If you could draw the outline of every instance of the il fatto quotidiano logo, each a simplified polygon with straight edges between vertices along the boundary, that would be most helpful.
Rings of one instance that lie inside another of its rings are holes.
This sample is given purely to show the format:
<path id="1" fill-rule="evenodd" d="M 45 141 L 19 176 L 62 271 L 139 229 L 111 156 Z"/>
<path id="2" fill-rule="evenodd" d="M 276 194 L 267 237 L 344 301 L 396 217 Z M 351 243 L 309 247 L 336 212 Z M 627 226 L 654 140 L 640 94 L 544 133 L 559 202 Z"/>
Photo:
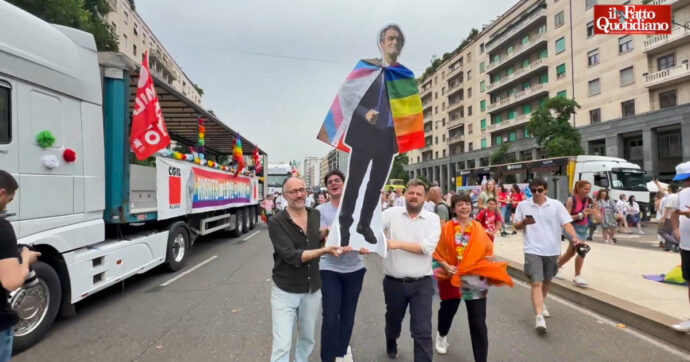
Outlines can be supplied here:
<path id="1" fill-rule="evenodd" d="M 671 34 L 672 24 L 671 5 L 594 5 L 594 33 L 606 35 L 633 34 L 645 34 L 649 35 L 658 34 Z"/>

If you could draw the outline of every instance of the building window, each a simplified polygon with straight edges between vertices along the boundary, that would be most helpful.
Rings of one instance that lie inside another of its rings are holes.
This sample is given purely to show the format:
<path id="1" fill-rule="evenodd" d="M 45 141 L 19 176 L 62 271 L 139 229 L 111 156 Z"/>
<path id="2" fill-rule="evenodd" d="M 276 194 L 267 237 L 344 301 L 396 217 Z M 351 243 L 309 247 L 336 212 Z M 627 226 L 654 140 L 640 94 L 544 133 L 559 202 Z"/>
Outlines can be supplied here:
<path id="1" fill-rule="evenodd" d="M 126 24 L 128 24 L 129 16 L 128 12 L 123 10 L 123 22 Z"/>
<path id="2" fill-rule="evenodd" d="M 480 45 L 480 54 L 483 54 L 485 50 L 485 45 L 486 44 L 482 43 Z"/>
<path id="3" fill-rule="evenodd" d="M 10 102 L 10 98 L 11 90 L 0 83 L 0 144 L 6 144 L 10 143 L 11 139 L 11 119 Z"/>
<path id="4" fill-rule="evenodd" d="M 598 108 L 589 111 L 590 121 L 591 124 L 596 124 L 601 122 L 601 110 L 602 109 Z"/>
<path id="5" fill-rule="evenodd" d="M 620 70 L 620 85 L 623 86 L 628 85 L 634 83 L 634 79 L 633 66 Z"/>
<path id="6" fill-rule="evenodd" d="M 522 68 L 526 68 L 529 67 L 530 63 L 529 57 L 528 59 L 524 59 L 522 63 Z"/>
<path id="7" fill-rule="evenodd" d="M 598 48 L 588 52 L 588 66 L 592 66 L 598 64 L 599 64 L 600 59 L 599 56 L 599 50 Z"/>
<path id="8" fill-rule="evenodd" d="M 135 36 L 139 36 L 138 27 L 137 23 L 133 23 L 133 32 Z"/>
<path id="9" fill-rule="evenodd" d="M 435 114 L 438 114 L 438 106 L 433 107 L 435 108 Z"/>
<path id="10" fill-rule="evenodd" d="M 529 137 L 530 139 L 530 134 L 527 128 L 525 128 L 524 131 L 524 138 L 528 139 Z M 531 160 L 531 154 L 530 152 L 529 160 Z M 529 152 L 528 150 L 527 152 Z"/>
<path id="11" fill-rule="evenodd" d="M 507 71 L 507 77 L 511 77 L 509 76 L 513 75 L 514 71 L 514 69 L 512 66 L 508 68 Z"/>
<path id="12" fill-rule="evenodd" d="M 540 51 L 540 59 L 547 58 L 548 54 L 548 53 L 547 49 L 544 49 Z"/>
<path id="13" fill-rule="evenodd" d="M 493 124 L 499 125 L 500 123 L 501 125 L 502 119 L 500 115 L 499 115 L 495 115 L 493 119 Z"/>
<path id="14" fill-rule="evenodd" d="M 566 98 L 567 98 L 567 92 L 568 91 L 565 90 L 561 91 L 557 93 L 557 97 Z"/>
<path id="15" fill-rule="evenodd" d="M 442 87 L 442 95 L 445 95 L 445 87 Z"/>
<path id="16" fill-rule="evenodd" d="M 566 66 L 565 63 L 560 65 L 556 67 L 557 75 L 557 79 L 560 79 L 565 77 L 566 70 Z"/>
<path id="17" fill-rule="evenodd" d="M 619 53 L 624 53 L 632 50 L 633 48 L 633 40 L 631 35 L 627 35 L 620 38 L 619 39 Z"/>
<path id="18" fill-rule="evenodd" d="M 467 98 L 471 98 L 472 96 L 472 88 L 468 88 L 467 91 Z"/>
<path id="19" fill-rule="evenodd" d="M 481 81 L 480 84 L 480 91 L 483 92 L 487 89 L 485 87 L 485 82 L 483 81 Z"/>
<path id="20" fill-rule="evenodd" d="M 676 106 L 677 103 L 676 90 L 671 90 L 673 91 L 670 91 L 659 93 L 659 98 L 660 108 L 665 108 L 669 107 Z"/>
<path id="21" fill-rule="evenodd" d="M 598 3 L 597 2 L 596 0 L 586 0 L 586 9 L 590 9 L 591 8 Z"/>
<path id="22" fill-rule="evenodd" d="M 662 56 L 657 58 L 657 65 L 658 71 L 660 71 L 671 68 L 675 66 L 675 54 L 667 54 L 669 55 Z"/>
<path id="23" fill-rule="evenodd" d="M 524 45 L 528 44 L 530 41 L 529 35 L 525 35 L 522 39 L 521 43 Z"/>
<path id="24" fill-rule="evenodd" d="M 468 152 L 474 151 L 473 150 L 473 144 L 474 143 L 470 142 L 468 144 Z"/>
<path id="25" fill-rule="evenodd" d="M 500 61 L 500 55 L 498 54 L 496 54 L 493 59 L 493 62 L 491 63 L 499 63 Z"/>
<path id="26" fill-rule="evenodd" d="M 438 145 L 436 144 L 440 143 L 438 141 L 438 137 L 437 135 L 434 139 L 434 144 Z"/>
<path id="27" fill-rule="evenodd" d="M 438 151 L 435 151 L 435 159 L 438 159 L 439 157 Z"/>
<path id="28" fill-rule="evenodd" d="M 674 133 L 672 134 L 658 135 L 659 158 L 662 159 L 674 158 L 678 158 L 682 157 L 682 145 L 681 140 L 680 133 Z"/>
<path id="29" fill-rule="evenodd" d="M 435 92 L 435 98 L 433 99 L 438 99 L 438 92 Z"/>
<path id="30" fill-rule="evenodd" d="M 128 48 L 128 38 L 126 34 L 123 34 L 122 40 L 123 38 L 123 44 L 122 44 L 124 49 Z"/>
<path id="31" fill-rule="evenodd" d="M 592 21 L 588 23 L 587 24 L 587 38 L 592 37 L 594 34 L 594 22 Z"/>
<path id="32" fill-rule="evenodd" d="M 467 57 L 467 61 L 468 63 L 471 62 L 472 58 L 471 56 L 471 52 L 468 52 L 467 56 L 465 57 Z"/>
<path id="33" fill-rule="evenodd" d="M 555 44 L 556 50 L 556 54 L 558 54 L 565 51 L 565 38 L 563 37 L 559 38 L 561 39 L 556 40 Z"/>
<path id="34" fill-rule="evenodd" d="M 531 106 L 530 104 L 526 104 L 524 105 L 523 106 L 523 114 L 530 114 L 531 112 Z"/>
<path id="35" fill-rule="evenodd" d="M 507 51 L 507 55 L 511 55 L 512 54 L 514 50 L 513 46 L 508 46 Z"/>
<path id="36" fill-rule="evenodd" d="M 487 148 L 487 140 L 485 139 L 481 139 L 481 147 L 482 149 Z"/>
<path id="37" fill-rule="evenodd" d="M 501 136 L 497 136 L 496 135 L 494 144 L 496 145 L 500 145 L 501 143 Z"/>
<path id="38" fill-rule="evenodd" d="M 516 111 L 514 110 L 512 110 L 508 112 L 508 119 L 511 120 L 515 119 L 516 117 Z"/>
<path id="39" fill-rule="evenodd" d="M 472 114 L 472 106 L 469 106 L 468 109 L 468 116 L 471 116 Z"/>
<path id="40" fill-rule="evenodd" d="M 133 55 L 136 56 L 137 56 L 137 48 L 136 44 L 133 44 Z"/>
<path id="41" fill-rule="evenodd" d="M 635 114 L 635 103 L 634 99 L 622 102 L 621 105 L 622 113 L 622 117 L 627 117 L 634 116 Z"/>
<path id="42" fill-rule="evenodd" d="M 485 130 L 486 128 L 486 119 L 482 119 L 480 122 L 481 130 Z"/>
<path id="43" fill-rule="evenodd" d="M 467 79 L 468 81 L 471 80 L 471 70 L 468 70 L 467 73 Z"/>
<path id="44" fill-rule="evenodd" d="M 527 81 L 522 84 L 522 90 L 526 90 L 530 88 L 531 84 L 530 81 Z"/>
<path id="45" fill-rule="evenodd" d="M 539 83 L 542 84 L 548 83 L 548 73 L 542 73 L 540 77 Z"/>
<path id="46" fill-rule="evenodd" d="M 484 62 L 481 62 L 479 66 L 480 73 L 484 73 L 485 71 L 485 67 Z"/>
<path id="47" fill-rule="evenodd" d="M 446 149 L 443 149 L 442 152 L 442 157 L 444 157 L 445 159 L 446 155 Z"/>
<path id="48" fill-rule="evenodd" d="M 600 92 L 600 82 L 598 78 L 590 81 L 589 80 L 588 86 L 589 96 L 593 96 L 599 94 Z"/>
<path id="49" fill-rule="evenodd" d="M 481 112 L 485 112 L 486 110 L 486 102 L 487 101 L 484 100 L 480 101 L 480 110 Z"/>
<path id="50" fill-rule="evenodd" d="M 442 80 L 446 79 L 445 78 L 445 71 L 442 71 Z"/>
<path id="51" fill-rule="evenodd" d="M 563 10 L 555 15 L 555 27 L 557 28 L 563 25 L 564 23 L 564 15 Z"/>
<path id="52" fill-rule="evenodd" d="M 516 139 L 516 133 L 517 132 L 514 131 L 510 132 L 509 137 L 509 141 L 514 142 Z"/>

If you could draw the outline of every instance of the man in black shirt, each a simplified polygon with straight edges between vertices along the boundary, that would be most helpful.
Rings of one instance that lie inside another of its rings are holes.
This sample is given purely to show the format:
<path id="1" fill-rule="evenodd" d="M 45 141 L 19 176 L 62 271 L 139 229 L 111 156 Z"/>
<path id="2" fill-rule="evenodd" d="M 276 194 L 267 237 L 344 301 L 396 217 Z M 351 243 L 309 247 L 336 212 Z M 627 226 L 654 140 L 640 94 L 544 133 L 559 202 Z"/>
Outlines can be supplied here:
<path id="1" fill-rule="evenodd" d="M 9 292 L 17 289 L 22 286 L 29 273 L 29 265 L 36 261 L 40 253 L 31 251 L 25 247 L 20 254 L 17 249 L 17 240 L 13 227 L 6 218 L 5 212 L 7 205 L 14 199 L 14 195 L 18 187 L 16 180 L 6 171 L 0 169 L 0 282 L 3 294 L 0 298 L 0 361 L 7 361 L 11 358 L 13 339 L 13 333 L 12 326 L 18 322 L 18 316 L 11 308 L 8 302 Z"/>
<path id="2" fill-rule="evenodd" d="M 288 361 L 292 344 L 292 333 L 295 320 L 297 320 L 297 329 L 298 335 L 295 356 L 295 361 L 307 361 L 315 343 L 314 334 L 321 303 L 321 281 L 319 271 L 319 260 L 322 255 L 328 254 L 339 256 L 350 249 L 337 246 L 322 246 L 322 242 L 325 238 L 325 233 L 320 232 L 320 215 L 319 210 L 305 207 L 307 191 L 304 181 L 297 177 L 290 177 L 283 183 L 283 194 L 287 201 L 287 207 L 269 220 L 268 229 L 270 238 L 274 248 L 274 264 L 272 276 L 273 282 L 271 297 L 273 336 L 271 361 Z"/>

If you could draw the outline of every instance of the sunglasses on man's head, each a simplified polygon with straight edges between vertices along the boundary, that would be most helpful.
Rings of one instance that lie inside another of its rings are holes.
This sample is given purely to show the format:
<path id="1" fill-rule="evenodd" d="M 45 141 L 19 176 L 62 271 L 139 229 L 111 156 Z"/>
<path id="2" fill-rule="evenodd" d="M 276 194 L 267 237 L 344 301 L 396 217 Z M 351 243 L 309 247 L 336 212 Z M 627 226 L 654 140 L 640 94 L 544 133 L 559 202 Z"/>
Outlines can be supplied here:
<path id="1" fill-rule="evenodd" d="M 545 188 L 540 188 L 534 189 L 536 188 L 530 188 L 530 191 L 533 193 L 541 193 L 545 192 Z"/>

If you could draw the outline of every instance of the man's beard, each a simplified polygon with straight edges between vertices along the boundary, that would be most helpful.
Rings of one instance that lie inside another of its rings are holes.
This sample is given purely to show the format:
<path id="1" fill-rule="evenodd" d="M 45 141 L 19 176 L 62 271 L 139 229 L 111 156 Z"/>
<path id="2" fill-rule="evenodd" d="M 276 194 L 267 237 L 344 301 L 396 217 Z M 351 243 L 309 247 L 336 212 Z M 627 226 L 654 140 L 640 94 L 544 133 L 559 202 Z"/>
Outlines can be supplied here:
<path id="1" fill-rule="evenodd" d="M 419 206 L 415 207 L 411 206 L 409 202 L 406 201 L 405 205 L 408 213 L 416 214 L 420 213 L 423 208 L 424 203 L 420 203 Z"/>

